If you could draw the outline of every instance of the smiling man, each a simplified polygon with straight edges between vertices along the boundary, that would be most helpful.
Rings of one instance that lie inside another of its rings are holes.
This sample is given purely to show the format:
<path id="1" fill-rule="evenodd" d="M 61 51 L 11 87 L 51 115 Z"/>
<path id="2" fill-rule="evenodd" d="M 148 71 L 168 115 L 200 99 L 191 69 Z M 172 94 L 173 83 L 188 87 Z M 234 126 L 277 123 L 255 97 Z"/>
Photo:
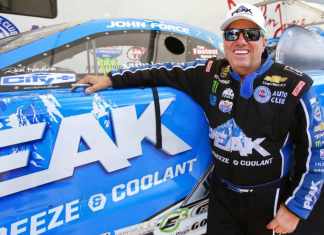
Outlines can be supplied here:
<path id="1" fill-rule="evenodd" d="M 320 153 L 324 134 L 322 130 L 323 114 L 317 98 L 312 90 L 312 80 L 306 75 L 290 67 L 274 62 L 271 57 L 262 58 L 265 48 L 265 21 L 260 10 L 251 4 L 240 4 L 229 12 L 221 27 L 223 31 L 225 59 L 216 58 L 184 64 L 174 64 L 168 63 L 112 72 L 106 77 L 88 75 L 78 82 L 92 84 L 85 91 L 89 94 L 111 86 L 118 88 L 141 86 L 170 86 L 186 92 L 202 106 L 209 121 L 210 129 L 209 137 L 215 162 L 210 184 L 209 204 L 207 234 L 212 235 L 251 235 L 282 234 L 294 232 L 301 219 L 307 219 L 313 209 L 318 198 L 323 184 L 324 160 Z M 293 170 L 295 178 L 287 180 Z"/>

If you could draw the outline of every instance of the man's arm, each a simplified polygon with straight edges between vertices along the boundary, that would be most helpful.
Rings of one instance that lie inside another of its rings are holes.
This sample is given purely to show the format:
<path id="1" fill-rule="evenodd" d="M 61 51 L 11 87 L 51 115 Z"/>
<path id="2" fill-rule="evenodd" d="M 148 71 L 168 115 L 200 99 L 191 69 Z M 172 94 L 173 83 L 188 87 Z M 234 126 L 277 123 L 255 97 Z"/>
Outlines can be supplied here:
<path id="1" fill-rule="evenodd" d="M 109 73 L 108 76 L 100 76 L 88 75 L 78 81 L 78 83 L 85 83 L 91 85 L 84 91 L 89 94 L 110 87 L 118 88 L 135 87 L 167 86 L 169 86 L 181 90 L 185 92 L 194 98 L 200 103 L 204 95 L 202 91 L 205 90 L 208 85 L 211 76 L 205 76 L 211 71 L 206 71 L 206 61 L 210 66 L 218 62 L 215 60 L 198 60 L 193 62 L 183 63 L 168 63 L 151 65 L 128 69 L 125 69 Z"/>
<path id="2" fill-rule="evenodd" d="M 280 207 L 273 221 L 269 222 L 268 229 L 274 229 L 276 232 L 287 233 L 293 232 L 299 223 L 300 218 L 307 219 L 313 209 L 320 194 L 323 183 L 324 161 L 320 153 L 322 144 L 324 147 L 324 141 L 323 114 L 318 100 L 312 88 L 307 92 L 305 93 L 298 104 L 295 116 L 296 120 L 292 128 L 292 137 L 295 147 L 295 153 L 294 157 L 295 162 L 294 177 L 293 183 L 294 189 L 291 196 L 286 200 L 285 204 Z"/>

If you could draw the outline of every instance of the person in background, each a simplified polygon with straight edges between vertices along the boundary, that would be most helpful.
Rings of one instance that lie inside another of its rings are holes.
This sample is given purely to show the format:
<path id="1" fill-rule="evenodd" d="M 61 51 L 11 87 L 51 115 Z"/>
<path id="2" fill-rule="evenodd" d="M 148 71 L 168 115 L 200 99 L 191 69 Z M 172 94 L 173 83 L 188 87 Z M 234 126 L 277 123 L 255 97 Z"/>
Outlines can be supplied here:
<path id="1" fill-rule="evenodd" d="M 266 44 L 266 31 L 264 18 L 260 10 L 253 5 L 241 3 L 229 11 L 221 27 L 223 32 L 225 59 L 214 58 L 203 61 L 199 60 L 183 64 L 167 63 L 111 72 L 106 76 L 86 76 L 77 83 L 86 83 L 92 85 L 84 91 L 89 94 L 108 87 L 119 88 L 142 86 L 170 86 L 184 91 L 200 104 L 208 119 L 210 127 L 209 137 L 214 159 L 214 170 L 211 176 L 211 187 L 209 197 L 209 203 L 207 233 L 211 235 L 260 235 L 293 233 L 301 220 L 307 219 L 315 206 L 323 184 L 323 160 L 320 147 L 315 142 L 321 138 L 319 125 L 323 122 L 323 115 L 317 98 L 312 89 L 312 80 L 305 74 L 291 67 L 274 62 L 271 57 L 262 58 Z M 288 181 L 288 176 L 293 169 L 296 177 Z M 296 164 L 291 164 L 293 158 Z"/>

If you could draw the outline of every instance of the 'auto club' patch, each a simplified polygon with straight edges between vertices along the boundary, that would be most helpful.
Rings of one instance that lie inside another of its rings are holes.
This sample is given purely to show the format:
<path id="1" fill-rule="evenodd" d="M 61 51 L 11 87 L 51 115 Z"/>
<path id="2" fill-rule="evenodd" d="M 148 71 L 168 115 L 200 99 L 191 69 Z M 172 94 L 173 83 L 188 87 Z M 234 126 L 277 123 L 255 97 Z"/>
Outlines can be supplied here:
<path id="1" fill-rule="evenodd" d="M 255 90 L 253 95 L 255 100 L 260 103 L 265 103 L 269 102 L 269 101 L 271 97 L 271 92 L 269 88 L 265 86 L 258 86 Z"/>

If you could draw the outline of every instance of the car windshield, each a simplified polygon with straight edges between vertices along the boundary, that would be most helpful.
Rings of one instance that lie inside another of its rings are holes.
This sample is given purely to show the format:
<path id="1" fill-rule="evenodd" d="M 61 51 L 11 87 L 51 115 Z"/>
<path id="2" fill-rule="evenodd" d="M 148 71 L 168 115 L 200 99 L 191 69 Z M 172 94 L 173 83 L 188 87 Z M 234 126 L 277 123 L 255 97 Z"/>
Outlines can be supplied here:
<path id="1" fill-rule="evenodd" d="M 5 38 L 0 40 L 0 52 L 2 53 L 11 50 L 29 43 L 47 36 L 51 34 L 53 34 L 66 29 L 67 28 L 72 27 L 80 23 L 81 22 L 76 22 L 78 23 L 65 23 L 48 26 L 33 30 L 29 31 L 19 34 Z"/>
<path id="2" fill-rule="evenodd" d="M 317 32 L 311 31 L 301 27 L 297 26 L 293 26 L 285 30 L 280 39 L 277 46 L 276 53 L 276 61 L 293 67 L 301 70 L 324 69 L 324 37 Z"/>

